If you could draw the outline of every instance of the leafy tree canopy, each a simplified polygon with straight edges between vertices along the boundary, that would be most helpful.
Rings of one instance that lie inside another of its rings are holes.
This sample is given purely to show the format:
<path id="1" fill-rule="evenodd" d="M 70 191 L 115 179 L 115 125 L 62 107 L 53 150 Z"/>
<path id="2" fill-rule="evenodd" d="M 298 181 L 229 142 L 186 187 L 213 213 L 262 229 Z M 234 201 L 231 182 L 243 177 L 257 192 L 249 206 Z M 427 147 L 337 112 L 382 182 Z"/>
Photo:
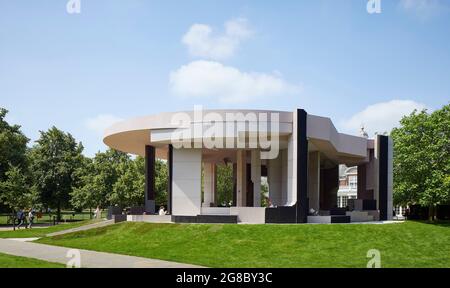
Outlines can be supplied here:
<path id="1" fill-rule="evenodd" d="M 29 180 L 25 177 L 20 168 L 13 166 L 6 172 L 6 177 L 5 181 L 0 182 L 0 190 L 2 191 L 0 195 L 0 200 L 3 204 L 8 206 L 11 210 L 16 211 L 19 209 L 32 208 L 33 202 L 33 196 L 31 188 L 27 180 Z"/>
<path id="2" fill-rule="evenodd" d="M 76 177 L 77 175 L 76 171 L 83 165 L 83 154 L 82 156 L 83 147 L 81 143 L 77 143 L 71 134 L 63 132 L 55 127 L 53 127 L 46 132 L 40 131 L 40 137 L 30 152 L 31 169 L 33 172 L 35 189 L 39 194 L 41 200 L 44 205 L 49 207 L 58 209 L 58 217 L 60 217 L 60 209 L 68 206 L 71 192 L 73 188 L 79 181 Z"/>
<path id="3" fill-rule="evenodd" d="M 130 156 L 125 153 L 117 151 L 109 148 L 107 151 L 97 153 L 93 159 L 84 163 L 86 164 L 76 171 L 81 181 L 80 185 L 74 189 L 70 196 L 72 196 L 71 203 L 74 207 L 81 209 L 81 208 L 106 207 L 110 205 L 110 195 L 113 191 L 113 187 L 119 178 L 122 172 L 117 168 L 123 163 L 127 163 L 131 161 Z"/>
<path id="4" fill-rule="evenodd" d="M 10 125 L 5 119 L 8 112 L 5 108 L 0 108 L 0 176 L 0 181 L 4 180 L 7 172 L 11 166 L 26 168 L 26 155 L 27 144 L 29 140 L 21 131 L 19 125 Z"/>
<path id="5" fill-rule="evenodd" d="M 394 128 L 391 134 L 394 142 L 394 202 L 397 204 L 418 204 L 430 206 L 434 206 L 438 204 L 446 204 L 450 203 L 450 119 L 450 104 L 440 109 L 435 111 L 430 114 L 425 110 L 420 112 L 415 111 L 410 115 L 403 118 L 400 122 L 401 126 L 398 128 Z"/>

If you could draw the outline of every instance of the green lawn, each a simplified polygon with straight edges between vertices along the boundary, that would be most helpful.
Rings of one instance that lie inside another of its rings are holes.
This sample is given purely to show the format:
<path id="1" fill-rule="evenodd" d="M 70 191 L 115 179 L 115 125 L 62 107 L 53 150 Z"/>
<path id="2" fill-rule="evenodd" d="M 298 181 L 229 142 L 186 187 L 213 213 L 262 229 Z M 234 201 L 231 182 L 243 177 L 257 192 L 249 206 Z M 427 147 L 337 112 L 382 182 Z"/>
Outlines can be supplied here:
<path id="1" fill-rule="evenodd" d="M 41 243 L 132 255 L 196 264 L 212 267 L 366 267 L 368 260 L 366 256 L 369 249 L 378 249 L 381 254 L 381 267 L 450 267 L 450 223 L 432 224 L 417 222 L 407 222 L 399 224 L 370 225 L 366 224 L 300 225 L 230 225 L 123 223 L 106 227 L 37 240 Z"/>
<path id="2" fill-rule="evenodd" d="M 40 260 L 29 258 L 9 255 L 0 253 L 0 268 L 63 268 L 66 266 L 65 265 L 57 263 L 48 262 Z"/>
<path id="3" fill-rule="evenodd" d="M 0 238 L 24 238 L 39 237 L 43 237 L 47 234 L 68 229 L 77 227 L 92 223 L 99 220 L 87 220 L 83 221 L 73 222 L 68 223 L 60 224 L 54 226 L 50 226 L 46 228 L 38 228 L 26 229 L 22 227 L 20 230 L 10 231 L 0 231 Z"/>

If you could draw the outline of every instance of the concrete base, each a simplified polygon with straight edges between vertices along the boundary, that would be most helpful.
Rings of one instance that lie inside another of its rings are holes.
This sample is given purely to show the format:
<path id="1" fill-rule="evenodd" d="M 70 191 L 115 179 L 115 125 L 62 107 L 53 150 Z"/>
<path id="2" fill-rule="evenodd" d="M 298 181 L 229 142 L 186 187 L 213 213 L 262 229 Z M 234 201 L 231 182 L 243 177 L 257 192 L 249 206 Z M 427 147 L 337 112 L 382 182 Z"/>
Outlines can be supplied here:
<path id="1" fill-rule="evenodd" d="M 323 224 L 342 223 L 350 223 L 351 221 L 350 216 L 336 215 L 332 215 L 334 216 L 308 216 L 307 219 L 307 223 L 314 223 L 319 224 L 317 223 Z"/>
<path id="2" fill-rule="evenodd" d="M 319 224 L 317 223 L 324 224 L 330 224 L 331 222 L 331 216 L 308 216 L 307 219 L 307 223 L 314 223 Z"/>
<path id="3" fill-rule="evenodd" d="M 239 224 L 240 223 L 257 224 L 264 224 L 265 222 L 265 212 L 266 208 L 264 207 L 231 207 L 230 210 L 230 214 L 233 215 L 237 215 Z"/>
<path id="4" fill-rule="evenodd" d="M 126 221 L 133 222 L 138 222 L 157 223 L 172 223 L 171 219 L 171 215 L 127 215 L 127 217 Z"/>
<path id="5" fill-rule="evenodd" d="M 371 211 L 367 211 L 369 215 L 373 216 L 373 220 L 375 221 L 379 221 L 380 219 L 380 215 L 378 210 L 369 210 Z"/>
<path id="6" fill-rule="evenodd" d="M 179 223 L 219 223 L 217 224 L 222 223 L 237 224 L 237 216 L 233 215 L 208 215 L 186 216 L 178 216 L 174 215 L 173 217 L 172 215 L 172 222 Z"/>
<path id="7" fill-rule="evenodd" d="M 346 216 L 350 216 L 351 220 L 351 222 L 366 222 L 375 220 L 373 215 L 369 215 L 368 211 L 347 211 L 346 214 Z"/>
<path id="8" fill-rule="evenodd" d="M 230 208 L 226 207 L 202 207 L 201 210 L 201 215 L 230 215 Z"/>
<path id="9" fill-rule="evenodd" d="M 266 207 L 202 207 L 201 212 L 203 213 L 200 215 L 214 215 L 218 216 L 223 215 L 232 215 L 237 216 L 238 223 L 259 224 L 265 224 L 265 213 Z"/>

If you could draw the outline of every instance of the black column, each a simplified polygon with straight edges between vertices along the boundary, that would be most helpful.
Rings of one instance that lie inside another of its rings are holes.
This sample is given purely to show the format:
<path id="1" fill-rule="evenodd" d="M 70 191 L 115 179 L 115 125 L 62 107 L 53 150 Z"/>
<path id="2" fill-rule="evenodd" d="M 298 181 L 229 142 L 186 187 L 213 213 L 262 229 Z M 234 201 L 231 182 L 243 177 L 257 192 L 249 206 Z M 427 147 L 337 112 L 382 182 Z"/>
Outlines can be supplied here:
<path id="1" fill-rule="evenodd" d="M 173 176 L 173 145 L 169 144 L 168 147 L 168 164 L 167 162 L 168 168 L 168 205 L 167 209 L 169 214 L 172 214 L 172 192 L 173 186 L 172 182 Z"/>
<path id="2" fill-rule="evenodd" d="M 358 165 L 357 170 L 357 199 L 370 199 L 367 197 L 366 180 L 367 175 L 366 170 L 366 165 L 365 163 L 363 164 Z"/>
<path id="3" fill-rule="evenodd" d="M 233 175 L 233 201 L 232 205 L 233 207 L 237 206 L 237 165 L 236 163 L 232 163 Z"/>
<path id="4" fill-rule="evenodd" d="M 151 214 L 155 213 L 155 148 L 152 146 L 146 146 L 145 149 L 145 212 Z"/>
<path id="5" fill-rule="evenodd" d="M 308 206 L 309 206 L 307 195 L 308 187 L 308 151 L 307 128 L 307 114 L 305 110 L 301 109 L 297 109 L 297 176 L 297 194 L 296 217 L 296 223 L 307 223 Z"/>
<path id="6" fill-rule="evenodd" d="M 388 136 L 378 135 L 379 147 L 379 195 L 378 200 L 379 202 L 380 220 L 387 220 L 388 216 L 388 210 L 387 212 L 388 204 L 387 206 L 388 198 L 388 151 L 389 147 L 388 140 Z"/>

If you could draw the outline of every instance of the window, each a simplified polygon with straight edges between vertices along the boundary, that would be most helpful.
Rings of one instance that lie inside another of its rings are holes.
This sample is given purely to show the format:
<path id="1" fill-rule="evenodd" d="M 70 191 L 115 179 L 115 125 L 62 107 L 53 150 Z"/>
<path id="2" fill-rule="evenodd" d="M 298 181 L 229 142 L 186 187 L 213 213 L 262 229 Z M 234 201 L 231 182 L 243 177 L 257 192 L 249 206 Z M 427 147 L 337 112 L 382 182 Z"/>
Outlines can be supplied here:
<path id="1" fill-rule="evenodd" d="M 395 207 L 395 215 L 392 216 L 405 216 L 405 207 L 400 206 L 396 206 L 398 207 Z"/>
<path id="2" fill-rule="evenodd" d="M 340 208 L 345 208 L 347 205 L 348 196 L 342 196 L 341 199 L 341 204 Z"/>
<path id="3" fill-rule="evenodd" d="M 349 183 L 350 189 L 357 189 L 357 176 L 349 176 Z"/>

